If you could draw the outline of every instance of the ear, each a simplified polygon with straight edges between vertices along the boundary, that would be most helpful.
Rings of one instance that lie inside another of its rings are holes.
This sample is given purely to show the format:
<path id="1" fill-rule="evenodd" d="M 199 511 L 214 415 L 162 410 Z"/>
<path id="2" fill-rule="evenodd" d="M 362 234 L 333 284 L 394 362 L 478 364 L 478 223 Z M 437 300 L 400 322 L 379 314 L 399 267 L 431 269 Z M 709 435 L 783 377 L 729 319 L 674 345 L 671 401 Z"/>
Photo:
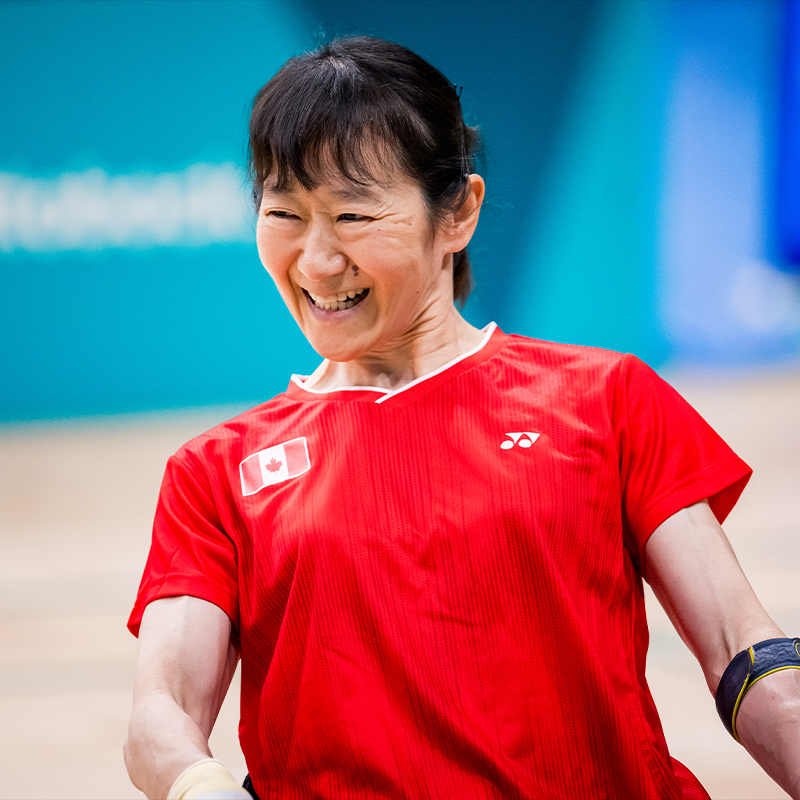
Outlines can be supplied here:
<path id="1" fill-rule="evenodd" d="M 485 183 L 481 176 L 471 173 L 468 177 L 469 185 L 469 190 L 461 206 L 454 212 L 447 229 L 447 252 L 458 252 L 466 248 L 473 235 L 476 228 L 485 194 Z"/>

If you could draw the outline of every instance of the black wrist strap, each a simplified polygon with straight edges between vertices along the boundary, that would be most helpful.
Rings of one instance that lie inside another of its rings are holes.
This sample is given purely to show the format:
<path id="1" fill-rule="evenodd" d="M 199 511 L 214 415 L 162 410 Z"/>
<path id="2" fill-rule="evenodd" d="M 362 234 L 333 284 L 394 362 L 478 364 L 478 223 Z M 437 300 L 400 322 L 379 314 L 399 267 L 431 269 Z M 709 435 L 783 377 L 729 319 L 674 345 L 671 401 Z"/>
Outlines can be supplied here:
<path id="1" fill-rule="evenodd" d="M 740 742 L 736 728 L 736 720 L 742 700 L 751 687 L 760 679 L 775 672 L 786 669 L 800 669 L 800 638 L 776 638 L 762 641 L 739 653 L 733 658 L 723 674 L 716 692 L 716 705 L 720 718 L 727 729 L 736 740 Z"/>

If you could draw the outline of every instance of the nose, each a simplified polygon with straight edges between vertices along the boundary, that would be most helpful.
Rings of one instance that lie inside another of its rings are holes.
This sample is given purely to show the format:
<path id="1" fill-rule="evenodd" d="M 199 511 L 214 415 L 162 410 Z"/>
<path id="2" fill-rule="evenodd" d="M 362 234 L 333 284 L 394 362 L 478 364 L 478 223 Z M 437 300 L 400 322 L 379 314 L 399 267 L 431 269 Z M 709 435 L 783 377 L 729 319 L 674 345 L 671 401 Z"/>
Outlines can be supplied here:
<path id="1" fill-rule="evenodd" d="M 328 225 L 313 222 L 308 225 L 298 265 L 300 272 L 313 281 L 319 281 L 342 272 L 347 268 L 347 258 L 341 249 L 339 241 Z"/>

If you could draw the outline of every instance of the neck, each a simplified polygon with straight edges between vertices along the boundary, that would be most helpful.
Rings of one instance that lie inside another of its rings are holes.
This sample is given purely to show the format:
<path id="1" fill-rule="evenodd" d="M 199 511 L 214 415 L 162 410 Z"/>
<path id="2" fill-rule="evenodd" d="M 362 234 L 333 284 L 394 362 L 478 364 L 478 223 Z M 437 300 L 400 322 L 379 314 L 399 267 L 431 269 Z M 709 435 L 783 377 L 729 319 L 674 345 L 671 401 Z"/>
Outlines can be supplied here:
<path id="1" fill-rule="evenodd" d="M 433 320 L 422 320 L 397 340 L 379 352 L 369 354 L 349 362 L 334 362 L 326 359 L 305 382 L 306 388 L 327 391 L 356 386 L 371 386 L 389 391 L 396 390 L 433 371 L 478 346 L 484 333 L 466 321 L 451 304 L 451 313 L 437 317 Z"/>

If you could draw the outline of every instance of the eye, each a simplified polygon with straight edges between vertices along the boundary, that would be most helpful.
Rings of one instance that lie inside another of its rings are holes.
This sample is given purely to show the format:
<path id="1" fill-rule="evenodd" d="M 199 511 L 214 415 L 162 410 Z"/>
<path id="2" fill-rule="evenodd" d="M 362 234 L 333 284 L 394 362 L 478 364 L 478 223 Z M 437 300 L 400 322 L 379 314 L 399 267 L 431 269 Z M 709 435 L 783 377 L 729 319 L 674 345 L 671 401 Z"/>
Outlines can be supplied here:
<path id="1" fill-rule="evenodd" d="M 364 215 L 352 213 L 339 214 L 338 219 L 339 221 L 348 222 L 355 222 L 364 221 L 370 219 L 370 218 Z"/>
<path id="2" fill-rule="evenodd" d="M 271 217 L 279 219 L 297 219 L 297 216 L 288 211 L 277 209 L 269 209 L 264 212 L 265 217 Z"/>

